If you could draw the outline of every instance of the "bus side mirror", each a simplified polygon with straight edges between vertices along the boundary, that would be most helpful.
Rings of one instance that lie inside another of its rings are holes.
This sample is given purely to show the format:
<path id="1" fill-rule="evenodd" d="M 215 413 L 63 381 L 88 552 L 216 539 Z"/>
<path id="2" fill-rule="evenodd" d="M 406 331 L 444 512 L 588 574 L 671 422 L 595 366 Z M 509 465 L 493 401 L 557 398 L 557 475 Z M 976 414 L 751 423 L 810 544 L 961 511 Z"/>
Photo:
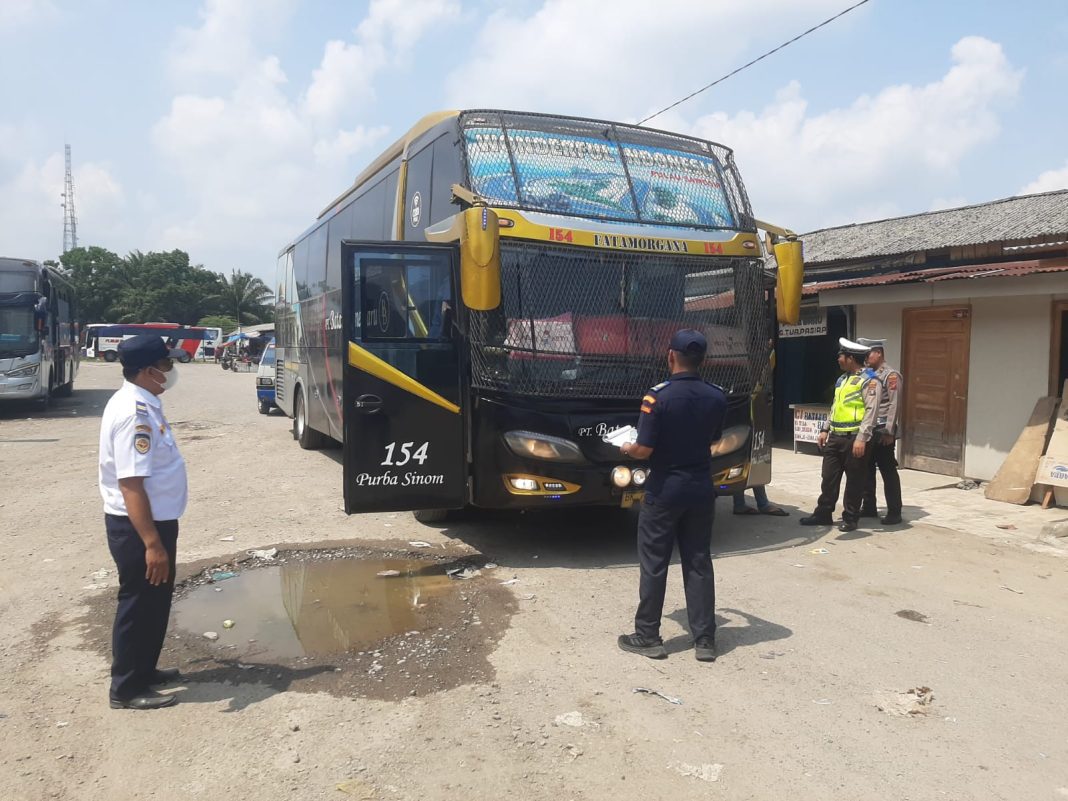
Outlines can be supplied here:
<path id="1" fill-rule="evenodd" d="M 800 310 L 802 295 L 802 286 L 804 278 L 803 249 L 802 241 L 797 240 L 774 243 L 773 248 L 778 268 L 776 290 L 776 309 L 779 323 L 795 325 L 800 321 Z"/>
<path id="2" fill-rule="evenodd" d="M 501 272 L 498 215 L 488 207 L 474 207 L 463 210 L 460 243 L 460 271 L 462 300 L 468 308 L 477 311 L 488 311 L 499 307 L 501 298 Z"/>

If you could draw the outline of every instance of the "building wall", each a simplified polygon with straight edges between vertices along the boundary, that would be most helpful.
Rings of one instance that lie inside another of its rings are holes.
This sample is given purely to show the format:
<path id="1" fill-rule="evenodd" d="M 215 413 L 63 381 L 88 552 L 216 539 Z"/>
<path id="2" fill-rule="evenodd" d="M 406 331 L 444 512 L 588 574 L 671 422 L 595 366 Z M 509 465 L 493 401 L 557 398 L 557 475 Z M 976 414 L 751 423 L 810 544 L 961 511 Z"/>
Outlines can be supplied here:
<path id="1" fill-rule="evenodd" d="M 1048 392 L 1052 295 L 1015 295 L 1004 297 L 980 297 L 942 298 L 934 303 L 919 300 L 885 303 L 865 303 L 856 305 L 857 337 L 886 338 L 886 358 L 892 365 L 902 369 L 902 309 L 936 305 L 970 304 L 972 310 L 969 364 L 969 382 L 964 473 L 969 477 L 984 480 L 992 479 L 1031 415 L 1036 400 Z M 906 392 L 909 378 L 905 375 Z"/>

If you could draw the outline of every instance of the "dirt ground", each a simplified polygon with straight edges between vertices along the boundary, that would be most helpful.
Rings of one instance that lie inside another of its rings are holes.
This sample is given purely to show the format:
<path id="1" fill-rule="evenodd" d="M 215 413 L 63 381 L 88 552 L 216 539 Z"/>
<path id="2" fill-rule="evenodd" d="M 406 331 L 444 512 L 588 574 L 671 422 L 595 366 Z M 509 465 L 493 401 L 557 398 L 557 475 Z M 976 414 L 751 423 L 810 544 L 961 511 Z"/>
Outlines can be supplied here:
<path id="1" fill-rule="evenodd" d="M 852 536 L 798 527 L 799 508 L 809 509 L 817 488 L 800 493 L 797 481 L 769 489 L 792 517 L 735 517 L 721 499 L 715 535 L 720 660 L 711 665 L 696 663 L 686 635 L 681 580 L 674 570 L 664 611 L 669 660 L 656 662 L 617 651 L 615 635 L 630 630 L 637 589 L 633 515 L 621 512 L 484 514 L 429 528 L 406 514 L 343 515 L 338 451 L 304 452 L 291 440 L 288 419 L 256 413 L 253 375 L 225 373 L 213 365 L 182 365 L 183 382 L 163 399 L 189 466 L 191 502 L 178 540 L 184 581 L 251 549 L 281 546 L 287 558 L 307 558 L 301 548 L 347 547 L 366 555 L 405 553 L 410 541 L 428 541 L 439 561 L 496 567 L 463 584 L 464 602 L 437 629 L 457 635 L 410 654 L 444 653 L 440 675 L 413 670 L 387 693 L 359 659 L 317 659 L 247 670 L 215 644 L 173 630 L 161 661 L 186 673 L 176 707 L 155 712 L 114 711 L 107 705 L 107 629 L 115 587 L 95 478 L 99 414 L 121 379 L 117 365 L 85 364 L 74 396 L 46 412 L 0 406 L 0 797 L 3 801 L 130 799 L 261 801 L 265 799 L 748 799 L 1055 799 L 1068 797 L 1068 559 L 924 523 Z"/>

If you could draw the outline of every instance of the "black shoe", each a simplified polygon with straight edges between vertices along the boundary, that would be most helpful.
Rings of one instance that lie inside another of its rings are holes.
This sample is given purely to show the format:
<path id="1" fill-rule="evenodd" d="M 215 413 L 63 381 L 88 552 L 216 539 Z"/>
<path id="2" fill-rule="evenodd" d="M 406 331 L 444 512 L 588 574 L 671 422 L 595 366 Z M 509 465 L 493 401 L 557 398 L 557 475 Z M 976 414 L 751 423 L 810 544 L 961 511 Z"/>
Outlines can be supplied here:
<path id="1" fill-rule="evenodd" d="M 814 514 L 798 519 L 801 526 L 829 526 L 833 524 L 832 519 Z"/>
<path id="2" fill-rule="evenodd" d="M 858 526 L 857 522 L 851 522 L 843 521 L 838 527 L 838 531 L 845 533 L 850 532 L 857 530 Z"/>
<path id="3" fill-rule="evenodd" d="M 164 669 L 156 669 L 153 673 L 148 682 L 149 686 L 158 686 L 176 682 L 182 680 L 182 675 L 178 668 L 168 668 Z"/>
<path id="4" fill-rule="evenodd" d="M 131 709 L 140 710 L 157 709 L 171 706 L 177 703 L 177 697 L 172 695 L 164 695 L 150 690 L 129 699 L 122 699 L 110 698 L 110 708 L 115 709 Z"/>
<path id="5" fill-rule="evenodd" d="M 868 509 L 862 508 L 859 513 L 859 518 L 878 518 L 879 516 L 878 512 L 876 508 L 872 508 Z"/>
<path id="6" fill-rule="evenodd" d="M 880 519 L 883 525 L 897 525 L 902 523 L 903 521 L 900 513 L 889 513 Z"/>
<path id="7" fill-rule="evenodd" d="M 695 656 L 698 661 L 705 662 L 715 662 L 717 657 L 714 639 L 712 637 L 704 636 L 698 638 L 695 642 Z"/>
<path id="8" fill-rule="evenodd" d="M 642 655 L 652 659 L 663 659 L 667 657 L 667 653 L 660 638 L 654 639 L 647 639 L 638 633 L 626 635 L 620 635 L 617 641 L 620 648 L 625 651 Z"/>

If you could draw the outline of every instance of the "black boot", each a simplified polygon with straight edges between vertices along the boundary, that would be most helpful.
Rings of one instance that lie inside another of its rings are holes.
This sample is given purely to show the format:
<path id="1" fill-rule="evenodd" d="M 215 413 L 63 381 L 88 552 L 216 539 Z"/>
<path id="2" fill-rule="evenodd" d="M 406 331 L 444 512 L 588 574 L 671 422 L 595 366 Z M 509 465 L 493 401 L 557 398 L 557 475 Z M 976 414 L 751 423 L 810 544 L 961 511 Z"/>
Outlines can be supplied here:
<path id="1" fill-rule="evenodd" d="M 850 532 L 857 530 L 858 526 L 857 522 L 851 522 L 843 520 L 841 524 L 838 526 L 838 530 L 843 533 Z"/>
<path id="2" fill-rule="evenodd" d="M 897 525 L 902 523 L 903 521 L 900 513 L 887 512 L 888 514 L 880 519 L 883 525 Z"/>
<path id="3" fill-rule="evenodd" d="M 829 517 L 822 516 L 814 512 L 812 515 L 800 518 L 799 521 L 800 525 L 805 526 L 829 526 L 833 524 L 833 520 Z"/>

